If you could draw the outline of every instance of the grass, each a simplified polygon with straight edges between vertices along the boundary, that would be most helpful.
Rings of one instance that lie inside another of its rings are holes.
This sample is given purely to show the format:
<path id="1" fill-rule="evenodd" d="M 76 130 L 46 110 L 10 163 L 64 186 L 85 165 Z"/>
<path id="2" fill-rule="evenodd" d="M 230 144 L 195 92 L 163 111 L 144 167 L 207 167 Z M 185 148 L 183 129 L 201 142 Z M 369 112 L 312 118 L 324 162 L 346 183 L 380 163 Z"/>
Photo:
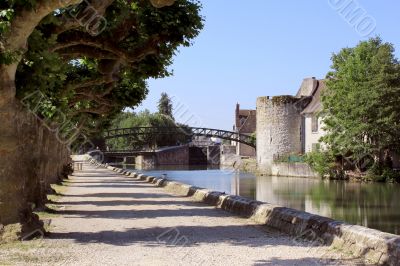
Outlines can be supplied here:
<path id="1" fill-rule="evenodd" d="M 41 258 L 34 253 L 39 250 L 44 248 L 44 242 L 42 238 L 28 241 L 22 241 L 16 240 L 9 242 L 0 244 L 0 265 L 14 265 L 22 262 L 25 263 L 37 263 L 39 260 Z"/>
<path id="2" fill-rule="evenodd" d="M 0 244 L 3 243 L 7 243 L 12 242 L 18 240 L 19 234 L 20 236 L 21 228 L 22 228 L 20 224 L 11 224 L 6 226 L 5 226 L 0 233 Z"/>
<path id="3" fill-rule="evenodd" d="M 57 194 L 61 194 L 59 195 L 65 194 L 66 190 L 67 190 L 70 183 L 66 180 L 65 180 L 60 183 L 62 184 L 53 184 L 52 183 L 51 188 L 55 190 Z"/>
<path id="4" fill-rule="evenodd" d="M 56 202 L 60 200 L 67 190 L 69 185 L 70 185 L 70 181 L 69 183 L 68 180 L 65 180 L 60 183 L 62 184 L 54 184 L 50 185 L 52 189 L 57 193 L 55 194 L 53 194 L 47 195 L 48 200 L 49 200 L 52 202 Z M 52 204 L 48 204 L 48 207 L 52 209 L 55 209 L 60 208 L 56 205 Z"/>
<path id="5" fill-rule="evenodd" d="M 59 217 L 59 215 L 55 213 L 49 212 L 42 211 L 38 212 L 33 212 L 38 215 L 41 220 L 55 218 Z"/>
<path id="6" fill-rule="evenodd" d="M 69 184 L 66 180 L 60 183 L 62 184 L 52 184 L 51 187 L 56 193 L 57 194 L 53 194 L 47 195 L 47 199 L 51 202 L 46 204 L 47 211 L 41 211 L 33 212 L 38 215 L 41 220 L 55 218 L 59 217 L 60 216 L 56 213 L 63 207 L 57 204 L 65 193 L 68 188 Z"/>
<path id="7" fill-rule="evenodd" d="M 3 251 L 11 251 L 15 250 L 22 251 L 28 251 L 32 249 L 39 248 L 43 246 L 43 240 L 41 239 L 33 239 L 35 240 L 25 241 L 15 241 L 3 244 L 0 245 L 0 250 Z"/>
<path id="8" fill-rule="evenodd" d="M 46 243 L 46 241 L 42 239 L 34 239 L 36 240 L 24 241 L 16 241 L 5 244 L 0 244 L 0 265 L 18 265 L 22 264 L 27 265 L 33 265 L 31 264 L 39 265 L 45 263 L 50 263 L 55 265 L 67 258 L 63 251 L 64 251 L 63 246 L 59 244 L 55 245 Z"/>
<path id="9" fill-rule="evenodd" d="M 36 250 L 41 247 L 42 240 L 32 240 L 30 241 L 15 241 L 8 243 L 0 245 L 0 265 L 14 265 L 21 262 L 28 263 L 37 263 L 39 258 L 30 253 L 32 250 Z"/>

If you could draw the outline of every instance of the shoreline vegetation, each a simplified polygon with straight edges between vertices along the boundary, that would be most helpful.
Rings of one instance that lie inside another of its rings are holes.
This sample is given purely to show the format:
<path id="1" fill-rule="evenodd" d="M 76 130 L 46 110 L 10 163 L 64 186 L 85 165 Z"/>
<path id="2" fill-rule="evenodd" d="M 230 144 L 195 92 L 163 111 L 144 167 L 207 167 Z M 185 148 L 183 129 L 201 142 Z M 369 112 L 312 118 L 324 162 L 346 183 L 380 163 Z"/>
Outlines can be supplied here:
<path id="1" fill-rule="evenodd" d="M 377 182 L 400 183 L 400 171 L 393 169 L 387 165 L 379 166 L 373 162 L 371 158 L 367 158 L 359 165 L 352 163 L 348 158 L 341 156 L 334 156 L 330 151 L 318 151 L 309 153 L 304 156 L 304 161 L 316 172 L 323 178 L 326 178 L 332 180 L 342 180 L 364 182 Z"/>
<path id="2" fill-rule="evenodd" d="M 321 176 L 333 179 L 355 179 L 363 181 L 388 182 L 400 182 L 400 161 L 398 157 L 400 151 L 399 132 L 400 111 L 399 107 L 400 89 L 400 62 L 395 55 L 395 47 L 391 44 L 383 41 L 378 37 L 361 42 L 353 48 L 344 48 L 338 53 L 333 54 L 331 70 L 326 77 L 327 88 L 322 94 L 322 109 L 317 115 L 322 119 L 324 134 L 319 141 L 323 148 L 307 154 L 305 161 Z"/>
<path id="3" fill-rule="evenodd" d="M 369 183 L 400 183 L 400 171 L 394 170 L 389 168 L 379 169 L 372 169 L 370 168 L 364 171 L 348 168 L 350 167 L 341 161 L 347 161 L 342 158 L 335 158 L 328 155 L 324 152 L 313 152 L 302 155 L 291 155 L 283 156 L 273 162 L 276 163 L 303 163 L 308 165 L 315 172 L 319 175 L 321 179 L 326 179 L 330 180 Z M 238 170 L 258 175 L 264 175 L 257 168 L 256 158 L 243 158 Z M 310 176 L 304 178 L 316 178 Z"/>

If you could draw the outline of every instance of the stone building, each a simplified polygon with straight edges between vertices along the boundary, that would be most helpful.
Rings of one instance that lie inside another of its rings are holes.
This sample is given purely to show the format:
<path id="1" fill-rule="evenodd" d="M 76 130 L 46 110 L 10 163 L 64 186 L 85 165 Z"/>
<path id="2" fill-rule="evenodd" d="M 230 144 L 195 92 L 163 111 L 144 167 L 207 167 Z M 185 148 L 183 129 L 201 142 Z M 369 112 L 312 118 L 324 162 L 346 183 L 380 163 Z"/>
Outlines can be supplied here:
<path id="1" fill-rule="evenodd" d="M 281 157 L 293 154 L 301 154 L 318 148 L 318 140 L 323 134 L 320 119 L 318 119 L 318 113 L 321 107 L 320 100 L 320 93 L 325 87 L 324 81 L 313 78 L 305 78 L 300 88 L 295 96 L 287 95 L 288 96 L 261 97 L 257 98 L 256 121 L 257 127 L 256 131 L 257 143 L 257 163 L 260 171 L 267 174 L 271 174 L 273 163 Z"/>
<path id="2" fill-rule="evenodd" d="M 301 113 L 303 117 L 302 118 L 304 121 L 304 130 L 303 147 L 302 152 L 305 153 L 320 150 L 322 145 L 319 141 L 324 134 L 322 118 L 321 120 L 318 113 L 322 110 L 321 99 L 321 94 L 326 88 L 326 83 L 322 80 L 316 80 L 316 83 L 310 95 L 307 95 L 312 97 L 311 102 L 307 106 Z"/>
<path id="3" fill-rule="evenodd" d="M 237 103 L 235 111 L 235 120 L 234 131 L 242 134 L 251 135 L 256 132 L 256 110 L 240 109 L 239 103 Z M 244 144 L 240 143 L 235 143 L 236 147 L 236 154 L 242 156 L 247 156 L 254 157 L 256 156 L 256 152 L 254 148 Z"/>

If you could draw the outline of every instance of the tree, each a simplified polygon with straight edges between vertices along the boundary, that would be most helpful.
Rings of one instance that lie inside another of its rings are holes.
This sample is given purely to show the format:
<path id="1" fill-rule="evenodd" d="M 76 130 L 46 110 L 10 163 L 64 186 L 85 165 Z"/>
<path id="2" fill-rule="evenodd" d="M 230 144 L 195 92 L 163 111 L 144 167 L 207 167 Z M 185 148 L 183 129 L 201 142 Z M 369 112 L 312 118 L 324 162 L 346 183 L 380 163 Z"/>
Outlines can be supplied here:
<path id="1" fill-rule="evenodd" d="M 344 48 L 339 53 L 332 56 L 332 71 L 328 73 L 327 89 L 322 98 L 323 108 L 323 119 L 327 133 L 322 139 L 335 154 L 346 156 L 360 169 L 360 164 L 364 162 L 366 157 L 371 156 L 375 165 L 383 166 L 391 151 L 400 152 L 400 65 L 394 54 L 394 48 L 392 44 L 382 42 L 381 38 L 374 38 L 367 41 L 363 41 L 353 48 Z"/>
<path id="2" fill-rule="evenodd" d="M 125 112 L 118 115 L 113 121 L 110 128 L 121 128 L 144 127 L 151 127 L 158 128 L 162 134 L 157 134 L 155 135 L 149 134 L 137 136 L 132 136 L 107 140 L 107 144 L 111 150 L 126 150 L 128 149 L 139 150 L 145 147 L 153 148 L 167 146 L 174 146 L 180 143 L 182 144 L 191 141 L 191 132 L 187 125 L 177 123 L 168 116 L 157 113 L 152 113 L 148 110 L 145 110 L 138 113 Z"/>
<path id="3" fill-rule="evenodd" d="M 161 97 L 158 103 L 158 113 L 166 116 L 172 118 L 170 119 L 174 119 L 173 116 L 173 106 L 171 98 L 169 97 L 167 93 L 163 92 L 161 95 Z"/>
<path id="4" fill-rule="evenodd" d="M 23 56 L 22 64 L 19 65 L 17 75 L 17 94 L 20 98 L 39 88 L 52 101 L 41 114 L 51 116 L 51 109 L 60 109 L 83 128 L 90 130 L 98 121 L 112 117 L 127 106 L 135 107 L 143 100 L 147 93 L 145 80 L 149 78 L 161 78 L 171 74 L 165 68 L 172 63 L 172 58 L 180 45 L 189 46 L 190 40 L 196 36 L 202 27 L 202 20 L 198 13 L 199 5 L 194 2 L 183 0 L 177 0 L 175 5 L 157 10 L 146 1 L 140 1 L 136 4 L 125 1 L 109 1 L 92 0 L 91 5 L 97 8 L 97 14 L 103 15 L 108 25 L 99 34 L 95 36 L 78 22 L 75 17 L 70 17 L 71 8 L 47 16 L 32 33 L 28 39 L 29 49 Z M 73 9 L 78 17 L 86 15 L 87 4 L 83 3 Z"/>
<path id="5" fill-rule="evenodd" d="M 0 167 L 0 224 L 7 224 L 30 219 L 30 211 L 25 188 L 29 182 L 28 177 L 33 175 L 30 165 L 44 162 L 43 156 L 32 155 L 28 162 L 21 161 L 21 155 L 26 148 L 29 141 L 21 137 L 22 133 L 32 129 L 20 119 L 26 112 L 19 103 L 19 99 L 24 99 L 33 93 L 39 92 L 46 97 L 37 107 L 38 115 L 54 124 L 60 123 L 60 120 L 69 120 L 70 126 L 88 134 L 98 132 L 101 128 L 110 124 L 111 120 L 126 107 L 136 107 L 147 94 L 146 80 L 151 77 L 160 78 L 170 75 L 167 69 L 179 46 L 189 46 L 192 39 L 197 36 L 202 27 L 202 19 L 199 14 L 200 6 L 197 2 L 190 0 L 139 0 L 135 1 L 121 0 L 7 0 L 0 2 Z"/>

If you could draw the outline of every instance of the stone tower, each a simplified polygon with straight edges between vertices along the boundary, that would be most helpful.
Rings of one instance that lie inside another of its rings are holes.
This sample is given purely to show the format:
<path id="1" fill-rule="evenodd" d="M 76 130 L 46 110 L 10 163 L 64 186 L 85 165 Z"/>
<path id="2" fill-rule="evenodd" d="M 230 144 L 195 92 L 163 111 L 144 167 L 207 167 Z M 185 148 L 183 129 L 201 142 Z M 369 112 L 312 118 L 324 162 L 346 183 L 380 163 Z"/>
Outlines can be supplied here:
<path id="1" fill-rule="evenodd" d="M 257 162 L 259 171 L 265 174 L 271 174 L 271 169 L 273 161 L 279 156 L 286 155 L 292 153 L 301 153 L 302 149 L 301 136 L 302 118 L 300 114 L 303 108 L 302 99 L 291 96 L 276 96 L 271 98 L 267 96 L 268 97 L 259 97 L 257 100 L 257 128 L 256 132 L 257 140 Z"/>

